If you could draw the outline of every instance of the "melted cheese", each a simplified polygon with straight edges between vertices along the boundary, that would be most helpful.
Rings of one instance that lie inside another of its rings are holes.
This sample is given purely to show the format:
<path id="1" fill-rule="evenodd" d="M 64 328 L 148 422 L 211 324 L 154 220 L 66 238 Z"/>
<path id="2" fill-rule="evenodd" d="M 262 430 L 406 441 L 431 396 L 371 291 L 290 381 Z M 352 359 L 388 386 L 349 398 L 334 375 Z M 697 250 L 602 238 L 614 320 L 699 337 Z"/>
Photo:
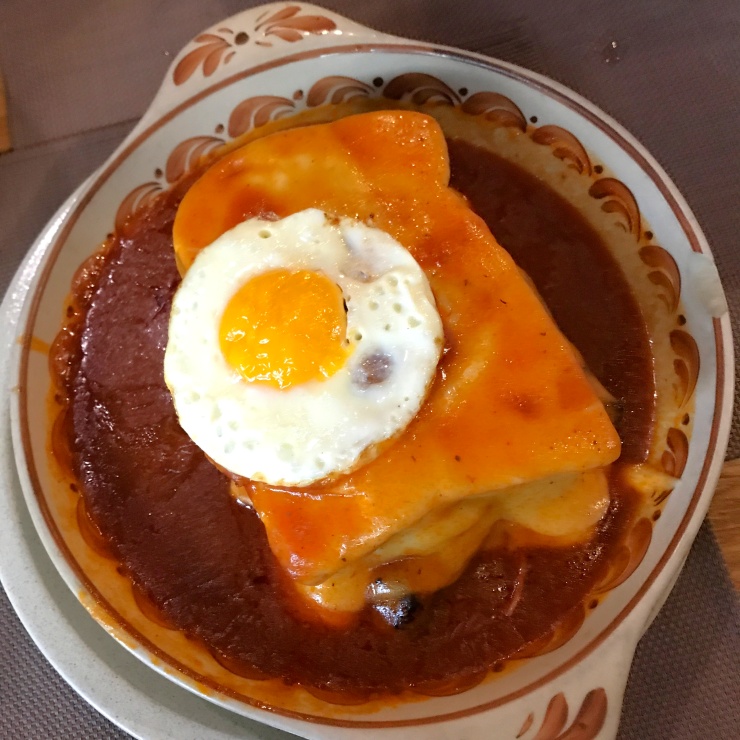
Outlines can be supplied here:
<path id="1" fill-rule="evenodd" d="M 587 539 L 608 508 L 609 498 L 607 477 L 601 468 L 584 473 L 568 474 L 505 489 L 493 494 L 466 499 L 450 506 L 435 509 L 410 528 L 400 532 L 365 557 L 344 567 L 317 586 L 297 586 L 302 595 L 323 607 L 342 612 L 356 612 L 368 601 L 394 601 L 407 595 L 431 593 L 453 582 L 487 538 L 495 521 L 510 523 L 537 535 L 540 543 L 557 546 L 565 546 Z M 532 535 L 525 535 L 531 543 Z"/>
<path id="2" fill-rule="evenodd" d="M 310 207 L 366 221 L 388 232 L 409 250 L 428 276 L 444 326 L 446 351 L 425 405 L 404 432 L 369 463 L 351 474 L 303 489 L 281 489 L 250 482 L 245 490 L 265 525 L 271 548 L 280 562 L 308 597 L 343 608 L 368 588 L 368 575 L 381 567 L 409 568 L 392 564 L 425 557 L 429 566 L 445 551 L 442 576 L 430 579 L 430 589 L 457 575 L 498 517 L 510 518 L 551 537 L 581 535 L 602 515 L 607 499 L 602 478 L 580 479 L 579 474 L 609 465 L 620 453 L 620 441 L 576 354 L 509 255 L 497 243 L 485 224 L 449 186 L 449 166 L 443 133 L 432 118 L 417 113 L 400 111 L 365 114 L 326 124 L 284 131 L 246 144 L 212 166 L 188 192 L 178 212 L 174 230 L 176 257 L 185 271 L 199 250 L 242 219 L 261 213 L 283 217 Z M 552 478 L 565 481 L 554 498 L 541 495 Z M 327 583 L 352 583 L 341 590 Z M 342 595 L 328 597 L 330 587 Z"/>

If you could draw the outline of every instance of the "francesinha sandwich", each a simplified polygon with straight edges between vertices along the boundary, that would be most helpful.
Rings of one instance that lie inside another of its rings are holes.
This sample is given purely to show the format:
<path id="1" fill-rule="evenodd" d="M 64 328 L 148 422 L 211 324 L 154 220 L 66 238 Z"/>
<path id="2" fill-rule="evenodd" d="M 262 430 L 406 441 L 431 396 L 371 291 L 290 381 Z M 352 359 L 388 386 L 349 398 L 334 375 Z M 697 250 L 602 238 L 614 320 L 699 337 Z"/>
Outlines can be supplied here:
<path id="1" fill-rule="evenodd" d="M 174 297 L 164 369 L 181 426 L 217 467 L 232 477 L 234 495 L 253 506 L 265 527 L 270 548 L 310 612 L 332 624 L 343 624 L 370 602 L 396 623 L 410 598 L 432 593 L 454 581 L 477 552 L 494 541 L 570 544 L 588 539 L 609 506 L 608 469 L 620 454 L 620 441 L 602 401 L 602 393 L 526 278 L 461 195 L 449 187 L 449 161 L 444 135 L 433 118 L 413 111 L 384 111 L 278 132 L 235 149 L 209 167 L 181 201 L 174 226 L 174 247 L 183 280 Z"/>

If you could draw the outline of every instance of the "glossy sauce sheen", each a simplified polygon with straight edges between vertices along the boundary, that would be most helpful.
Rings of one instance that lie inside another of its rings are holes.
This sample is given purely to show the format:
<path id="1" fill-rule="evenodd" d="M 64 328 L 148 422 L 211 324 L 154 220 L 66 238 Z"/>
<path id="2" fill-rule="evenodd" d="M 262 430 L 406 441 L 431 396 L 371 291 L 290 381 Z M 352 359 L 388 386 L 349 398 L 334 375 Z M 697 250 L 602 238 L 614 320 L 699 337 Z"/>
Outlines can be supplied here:
<path id="1" fill-rule="evenodd" d="M 179 427 L 161 372 L 170 301 L 179 279 L 172 251 L 171 226 L 184 185 L 163 197 L 155 209 L 131 221 L 113 244 L 81 327 L 82 353 L 69 352 L 73 465 L 90 512 L 133 581 L 171 622 L 249 674 L 258 671 L 310 686 L 354 693 L 390 691 L 441 680 L 465 683 L 466 678 L 499 663 L 550 631 L 561 619 L 579 609 L 602 571 L 636 505 L 635 496 L 612 475 L 612 505 L 592 543 L 561 549 L 534 548 L 512 552 L 500 549 L 479 553 L 456 583 L 423 600 L 409 624 L 394 631 L 371 608 L 364 611 L 351 629 L 338 630 L 305 617 L 267 544 L 264 529 L 253 511 L 231 498 L 228 480 L 210 464 Z M 484 217 L 494 234 L 533 279 L 566 336 L 576 344 L 599 379 L 625 404 L 620 430 L 626 458 L 633 463 L 645 457 L 653 414 L 652 366 L 646 330 L 631 295 L 602 243 L 573 208 L 535 179 L 497 157 L 461 142 L 450 142 L 453 185 L 470 198 L 473 208 Z"/>

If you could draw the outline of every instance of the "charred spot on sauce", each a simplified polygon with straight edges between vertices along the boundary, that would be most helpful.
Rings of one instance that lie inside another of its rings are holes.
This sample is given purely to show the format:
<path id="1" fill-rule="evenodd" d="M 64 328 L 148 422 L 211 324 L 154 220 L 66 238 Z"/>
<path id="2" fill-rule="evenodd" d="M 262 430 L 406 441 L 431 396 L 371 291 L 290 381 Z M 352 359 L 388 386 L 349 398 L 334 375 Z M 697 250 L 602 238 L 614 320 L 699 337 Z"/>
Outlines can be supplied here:
<path id="1" fill-rule="evenodd" d="M 408 626 L 415 618 L 421 608 L 421 603 L 415 595 L 412 594 L 393 601 L 380 602 L 373 605 L 373 607 L 388 625 L 397 630 Z"/>

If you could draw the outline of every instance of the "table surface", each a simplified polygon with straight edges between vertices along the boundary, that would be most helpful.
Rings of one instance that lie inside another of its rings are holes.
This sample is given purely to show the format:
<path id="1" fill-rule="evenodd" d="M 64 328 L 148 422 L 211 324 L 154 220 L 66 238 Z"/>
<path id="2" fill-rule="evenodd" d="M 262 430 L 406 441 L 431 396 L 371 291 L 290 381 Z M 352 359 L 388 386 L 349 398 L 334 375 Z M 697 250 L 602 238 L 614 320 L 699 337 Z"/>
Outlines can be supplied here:
<path id="1" fill-rule="evenodd" d="M 557 79 L 596 103 L 632 131 L 661 162 L 690 203 L 712 246 L 727 293 L 735 331 L 740 319 L 740 216 L 740 150 L 737 146 L 740 97 L 740 5 L 736 0 L 677 0 L 672 3 L 584 0 L 542 3 L 537 0 L 338 0 L 320 3 L 379 30 L 471 49 L 521 65 Z M 173 55 L 202 28 L 255 3 L 235 0 L 62 0 L 52 3 L 4 0 L 0 5 L 0 90 L 3 76 L 7 97 L 7 125 L 14 150 L 0 156 L 0 288 L 4 289 L 29 245 L 66 196 L 109 155 L 147 107 Z M 710 525 L 704 525 L 669 601 L 638 647 L 626 694 L 619 739 L 740 737 L 740 605 Z M 0 737 L 73 737 L 123 738 L 127 736 L 85 704 L 58 676 L 32 644 L 0 590 L 0 639 L 4 654 L 0 676 Z M 728 555 L 738 569 L 740 462 L 727 468 L 712 514 Z M 737 400 L 729 457 L 740 457 L 740 422 Z M 3 148 L 3 109 L 0 103 L 0 152 Z"/>
<path id="2" fill-rule="evenodd" d="M 726 463 L 723 469 L 708 515 L 732 582 L 736 589 L 740 592 L 740 458 Z"/>

